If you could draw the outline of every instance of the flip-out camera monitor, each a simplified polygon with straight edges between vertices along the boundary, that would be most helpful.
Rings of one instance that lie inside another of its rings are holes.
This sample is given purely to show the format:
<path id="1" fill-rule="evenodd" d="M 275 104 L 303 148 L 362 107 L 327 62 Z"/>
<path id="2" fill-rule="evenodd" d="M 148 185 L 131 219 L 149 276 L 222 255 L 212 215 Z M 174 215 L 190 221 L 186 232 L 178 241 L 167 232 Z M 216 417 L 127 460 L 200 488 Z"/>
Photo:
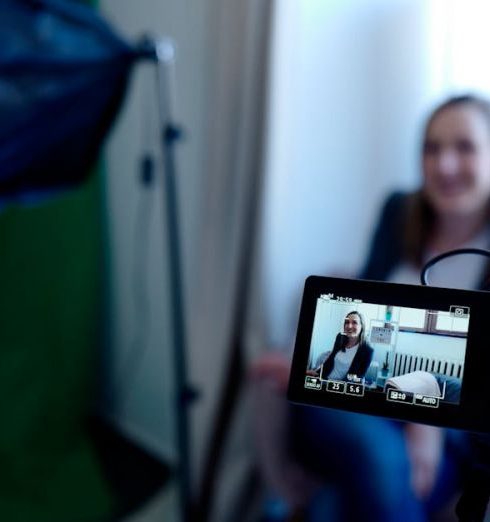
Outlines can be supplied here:
<path id="1" fill-rule="evenodd" d="M 490 432 L 490 378 L 490 293 L 312 276 L 306 281 L 299 322 L 288 394 L 291 401 L 430 424 L 484 432 Z"/>

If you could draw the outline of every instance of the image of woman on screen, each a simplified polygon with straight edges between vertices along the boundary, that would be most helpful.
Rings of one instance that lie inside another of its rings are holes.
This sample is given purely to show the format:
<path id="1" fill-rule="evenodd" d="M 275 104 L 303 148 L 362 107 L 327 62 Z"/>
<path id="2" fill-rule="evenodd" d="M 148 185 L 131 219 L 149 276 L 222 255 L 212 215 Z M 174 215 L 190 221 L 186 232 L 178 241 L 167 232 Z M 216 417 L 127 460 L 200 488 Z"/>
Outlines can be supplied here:
<path id="1" fill-rule="evenodd" d="M 361 380 L 366 373 L 372 359 L 374 350 L 365 339 L 365 327 L 364 320 L 361 314 L 355 310 L 347 314 L 344 320 L 343 327 L 343 332 L 337 335 L 332 350 L 327 352 L 323 363 L 317 369 L 310 373 L 318 375 L 323 379 L 338 380 L 353 380 L 353 376 Z"/>

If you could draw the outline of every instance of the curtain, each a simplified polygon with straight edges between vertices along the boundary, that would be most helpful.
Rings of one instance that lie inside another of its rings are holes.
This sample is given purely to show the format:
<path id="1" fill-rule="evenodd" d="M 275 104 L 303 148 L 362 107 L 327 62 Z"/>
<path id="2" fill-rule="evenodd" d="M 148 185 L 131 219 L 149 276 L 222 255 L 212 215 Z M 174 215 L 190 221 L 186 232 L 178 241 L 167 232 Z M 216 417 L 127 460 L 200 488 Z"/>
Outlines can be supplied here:
<path id="1" fill-rule="evenodd" d="M 263 171 L 263 154 L 266 120 L 266 93 L 272 1 L 244 0 L 231 4 L 226 0 L 215 0 L 212 12 L 219 15 L 209 20 L 212 36 L 210 45 L 216 52 L 212 89 L 213 95 L 208 109 L 207 160 L 205 165 L 198 250 L 199 263 L 196 272 L 199 292 L 192 295 L 190 337 L 192 382 L 203 394 L 193 410 L 193 418 L 196 474 L 200 485 L 200 513 L 208 513 L 213 520 L 236 520 L 236 510 L 250 466 L 250 448 L 243 440 L 249 436 L 244 423 L 246 409 L 242 394 L 245 375 L 244 365 L 249 347 L 247 330 L 251 317 L 248 313 L 252 294 Z"/>

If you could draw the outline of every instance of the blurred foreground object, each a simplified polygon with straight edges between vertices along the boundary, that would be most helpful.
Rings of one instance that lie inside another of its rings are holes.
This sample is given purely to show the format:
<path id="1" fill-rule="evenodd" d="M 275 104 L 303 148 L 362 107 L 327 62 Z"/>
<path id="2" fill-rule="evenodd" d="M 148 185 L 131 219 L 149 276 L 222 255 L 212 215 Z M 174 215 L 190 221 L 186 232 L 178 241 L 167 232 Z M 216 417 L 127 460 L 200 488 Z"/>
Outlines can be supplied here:
<path id="1" fill-rule="evenodd" d="M 87 176 L 89 167 L 94 163 L 103 140 L 122 102 L 131 66 L 143 54 L 137 49 L 133 49 L 111 31 L 92 10 L 74 2 L 59 0 L 0 0 L 0 40 L 2 44 L 0 48 L 0 196 L 2 201 L 14 197 L 28 198 L 33 195 L 75 185 Z"/>

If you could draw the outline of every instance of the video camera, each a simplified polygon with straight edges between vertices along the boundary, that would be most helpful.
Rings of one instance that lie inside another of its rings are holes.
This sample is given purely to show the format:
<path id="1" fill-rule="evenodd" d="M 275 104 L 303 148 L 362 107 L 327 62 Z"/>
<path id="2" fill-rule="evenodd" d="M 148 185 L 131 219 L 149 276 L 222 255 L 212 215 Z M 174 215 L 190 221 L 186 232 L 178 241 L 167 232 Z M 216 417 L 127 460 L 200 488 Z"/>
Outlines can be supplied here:
<path id="1" fill-rule="evenodd" d="M 288 393 L 289 400 L 295 402 L 483 433 L 490 433 L 490 391 L 487 383 L 490 364 L 490 292 L 483 292 L 313 276 L 306 280 L 300 314 Z M 350 333 L 345 323 L 347 316 L 358 318 L 360 335 L 352 352 L 346 345 L 346 338 Z M 334 358 L 342 363 L 333 363 Z M 341 357 L 335 357 L 341 351 Z"/>

